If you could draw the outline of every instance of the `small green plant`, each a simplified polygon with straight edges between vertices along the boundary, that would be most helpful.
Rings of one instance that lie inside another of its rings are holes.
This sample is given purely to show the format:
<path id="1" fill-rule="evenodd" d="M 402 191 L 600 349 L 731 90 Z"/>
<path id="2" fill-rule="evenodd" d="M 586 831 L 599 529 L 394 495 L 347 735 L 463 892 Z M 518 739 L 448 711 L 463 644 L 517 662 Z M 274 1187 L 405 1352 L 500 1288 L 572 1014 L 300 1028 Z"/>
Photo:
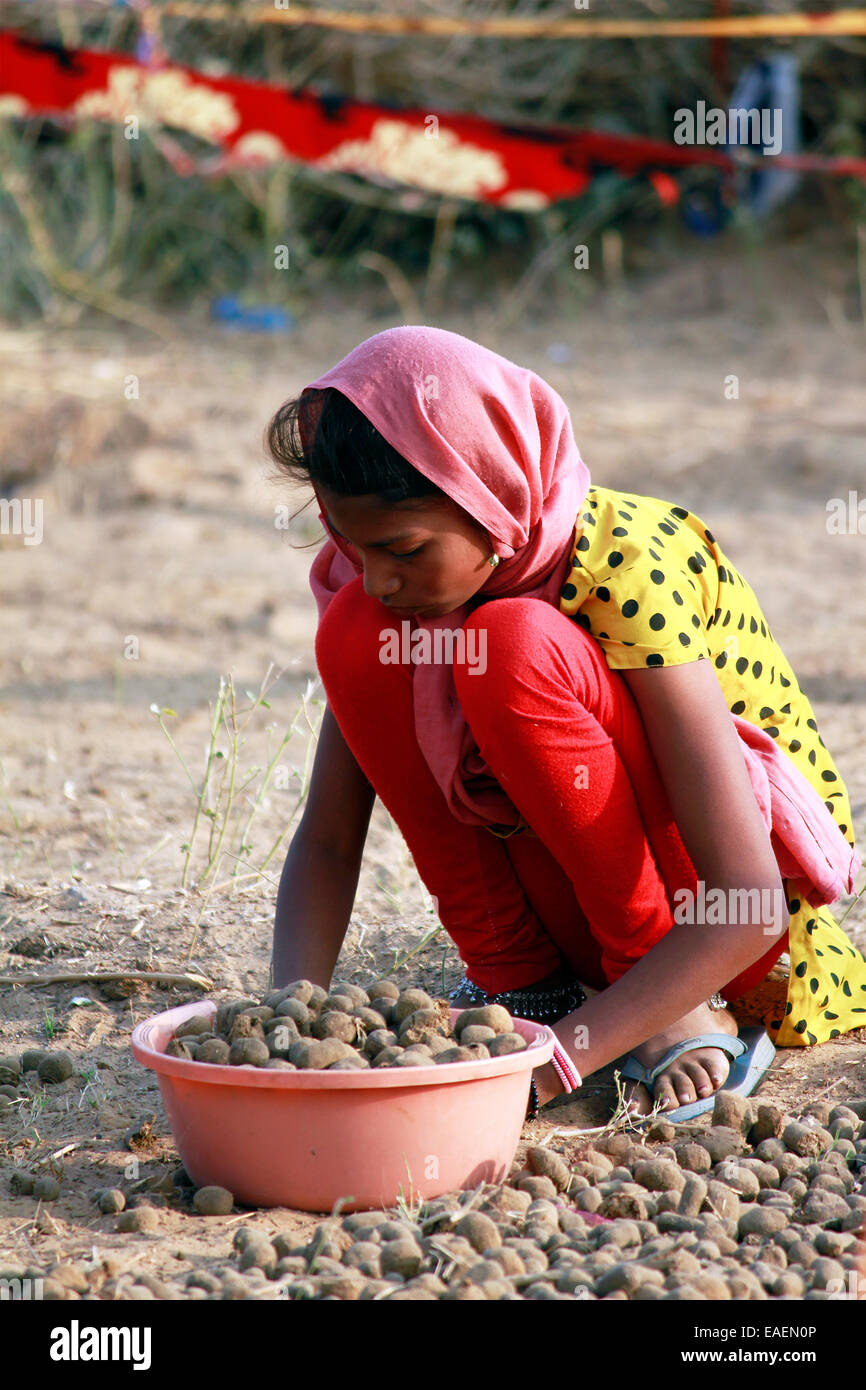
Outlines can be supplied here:
<path id="1" fill-rule="evenodd" d="M 441 923 L 437 920 L 435 925 L 426 932 L 412 949 L 401 957 L 395 948 L 393 963 L 391 967 L 392 972 L 402 968 L 417 954 L 423 950 L 437 938 L 444 929 Z M 419 877 L 419 884 L 427 915 L 436 919 L 438 910 L 438 903 L 428 892 L 424 884 Z M 445 958 L 443 955 L 442 971 L 444 995 L 444 964 Z"/>
<path id="2" fill-rule="evenodd" d="M 51 1008 L 43 1010 L 42 1030 L 46 1041 L 51 1042 L 56 1035 L 58 1030 L 53 1011 Z"/>
<path id="3" fill-rule="evenodd" d="M 423 1220 L 426 1208 L 426 1202 L 420 1195 L 415 1193 L 413 1180 L 405 1154 L 404 1163 L 406 1167 L 409 1184 L 408 1197 L 401 1184 L 395 1204 L 398 1211 L 403 1219 L 413 1224 L 417 1224 Z"/>
<path id="4" fill-rule="evenodd" d="M 19 1108 L 19 1113 L 25 1133 L 32 1132 L 35 1137 L 37 1144 L 41 1143 L 41 1138 L 36 1127 L 36 1122 L 39 1118 L 46 1104 L 46 1094 L 44 1090 L 40 1090 L 23 1099 Z"/>
<path id="5" fill-rule="evenodd" d="M 315 718 L 315 708 L 325 704 L 315 696 L 319 681 L 309 682 L 289 726 L 272 749 L 272 725 L 265 729 L 266 751 L 264 764 L 241 768 L 241 756 L 256 713 L 271 708 L 267 696 L 281 673 L 274 675 L 271 663 L 257 693 L 245 691 L 249 704 L 240 706 L 232 675 L 221 677 L 216 699 L 212 707 L 204 774 L 199 783 L 192 774 L 165 721 L 177 717 L 174 709 L 151 705 L 161 729 L 177 757 L 195 795 L 196 806 L 189 838 L 181 847 L 184 857 L 180 886 L 187 888 L 200 838 L 208 824 L 207 839 L 200 847 L 204 860 L 195 884 L 212 892 L 237 885 L 246 878 L 260 876 L 287 837 L 307 794 L 321 717 Z M 293 769 L 291 778 L 298 783 L 298 797 L 281 831 L 254 868 L 243 874 L 241 870 L 252 865 L 253 845 L 252 830 L 281 759 L 292 737 L 303 732 L 307 738 L 303 770 Z M 224 857 L 234 861 L 234 868 L 227 881 L 218 882 L 218 872 Z"/>

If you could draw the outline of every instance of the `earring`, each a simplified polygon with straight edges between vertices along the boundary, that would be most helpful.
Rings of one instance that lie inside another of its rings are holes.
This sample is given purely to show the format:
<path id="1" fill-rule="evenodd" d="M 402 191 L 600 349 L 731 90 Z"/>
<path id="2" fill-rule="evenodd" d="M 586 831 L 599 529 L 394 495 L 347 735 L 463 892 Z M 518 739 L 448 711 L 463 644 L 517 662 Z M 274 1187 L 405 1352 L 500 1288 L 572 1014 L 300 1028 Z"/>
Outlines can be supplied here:
<path id="1" fill-rule="evenodd" d="M 489 558 L 488 562 L 491 567 L 496 567 L 500 562 L 500 557 L 494 553 Z"/>

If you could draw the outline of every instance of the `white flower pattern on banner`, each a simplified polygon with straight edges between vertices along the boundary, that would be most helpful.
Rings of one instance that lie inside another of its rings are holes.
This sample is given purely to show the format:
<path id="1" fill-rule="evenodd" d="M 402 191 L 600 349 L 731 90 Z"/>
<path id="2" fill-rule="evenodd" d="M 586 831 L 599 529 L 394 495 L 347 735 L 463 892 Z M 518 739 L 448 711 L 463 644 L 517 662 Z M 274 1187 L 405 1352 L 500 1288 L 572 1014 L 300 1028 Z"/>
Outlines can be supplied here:
<path id="1" fill-rule="evenodd" d="M 519 211 L 535 211 L 543 209 L 550 205 L 550 198 L 539 191 L 528 189 L 515 189 L 504 195 L 500 201 L 502 207 Z"/>
<path id="2" fill-rule="evenodd" d="M 23 97 L 13 94 L 0 95 L 0 119 L 18 117 L 26 115 L 29 109 L 28 103 Z"/>
<path id="3" fill-rule="evenodd" d="M 437 138 L 430 138 L 423 130 L 404 121 L 382 118 L 374 123 L 368 139 L 346 141 L 317 162 L 318 167 L 383 176 L 396 182 L 425 188 L 437 192 L 469 197 L 481 196 L 484 191 L 494 192 L 507 182 L 507 173 L 503 161 L 497 153 L 461 140 L 454 132 L 440 125 Z"/>
<path id="4" fill-rule="evenodd" d="M 182 70 L 164 69 L 153 72 L 125 65 L 110 68 L 106 89 L 85 93 L 72 108 L 81 116 L 121 121 L 135 115 L 143 125 L 162 125 L 183 129 L 203 139 L 218 143 L 237 128 L 241 119 L 230 96 L 194 82 Z"/>
<path id="5" fill-rule="evenodd" d="M 246 160 L 254 160 L 268 163 L 284 160 L 289 157 L 289 152 L 278 137 L 264 130 L 256 130 L 245 133 L 232 147 L 232 154 Z"/>

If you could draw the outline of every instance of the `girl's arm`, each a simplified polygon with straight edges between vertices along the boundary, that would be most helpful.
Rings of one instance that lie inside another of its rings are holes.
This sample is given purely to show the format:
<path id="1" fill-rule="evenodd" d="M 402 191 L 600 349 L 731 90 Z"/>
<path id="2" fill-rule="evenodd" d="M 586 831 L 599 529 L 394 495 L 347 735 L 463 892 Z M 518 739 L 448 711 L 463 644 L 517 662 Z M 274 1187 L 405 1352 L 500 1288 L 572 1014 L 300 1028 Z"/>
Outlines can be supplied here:
<path id="1" fill-rule="evenodd" d="M 755 799 L 738 736 L 710 660 L 701 660 L 680 666 L 622 672 L 638 705 L 682 841 L 708 896 L 712 888 L 723 889 L 730 904 L 729 889 L 766 889 L 773 909 L 765 921 L 718 924 L 676 924 L 629 972 L 553 1027 L 582 1076 L 596 1071 L 678 1020 L 761 957 L 788 927 L 789 917 L 782 880 L 764 821 Z M 548 1099 L 562 1090 L 557 1081 L 553 1081 Z"/>
<path id="2" fill-rule="evenodd" d="M 307 804 L 288 851 L 277 897 L 273 944 L 273 981 L 275 989 L 302 977 L 328 988 L 350 919 L 375 792 L 350 751 L 330 710 L 326 707 L 316 751 Z"/>

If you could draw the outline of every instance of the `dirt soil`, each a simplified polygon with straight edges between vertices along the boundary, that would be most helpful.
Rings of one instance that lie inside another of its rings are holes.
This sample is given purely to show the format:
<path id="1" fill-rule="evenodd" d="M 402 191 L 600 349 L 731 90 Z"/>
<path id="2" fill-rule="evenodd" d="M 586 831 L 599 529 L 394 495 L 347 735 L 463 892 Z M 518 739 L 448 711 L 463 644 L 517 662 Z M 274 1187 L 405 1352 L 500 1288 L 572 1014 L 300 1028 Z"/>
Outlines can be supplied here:
<path id="1" fill-rule="evenodd" d="M 5 634 L 0 657 L 0 711 L 4 733 L 0 766 L 0 976 L 154 969 L 205 975 L 217 999 L 265 990 L 280 850 L 255 874 L 295 807 L 309 731 L 303 722 L 280 757 L 242 862 L 224 855 L 216 875 L 196 889 L 209 824 L 200 832 L 187 888 L 180 886 L 209 726 L 221 675 L 233 674 L 238 692 L 257 689 L 271 664 L 280 674 L 269 704 L 250 721 L 238 772 L 261 763 L 296 717 L 314 673 L 315 609 L 306 576 L 320 530 L 311 507 L 284 530 L 280 504 L 294 511 L 306 498 L 269 479 L 260 434 L 276 407 L 369 335 L 398 321 L 384 299 L 377 312 L 334 298 L 281 339 L 219 333 L 201 319 L 182 321 L 166 344 L 116 328 L 1 333 L 4 494 L 43 501 L 43 541 L 1 535 Z M 539 371 L 568 401 L 579 446 L 595 481 L 677 501 L 700 515 L 757 591 L 774 632 L 815 706 L 822 734 L 848 784 L 859 847 L 866 834 L 866 571 L 863 534 L 829 534 L 826 502 L 863 485 L 864 328 L 843 311 L 849 290 L 835 260 L 800 244 L 744 263 L 725 251 L 695 251 L 677 267 L 632 290 L 612 290 L 581 312 L 500 327 L 493 293 L 479 297 L 480 308 L 440 321 Z M 208 1219 L 166 1209 L 154 1235 L 118 1235 L 92 1201 L 98 1188 L 150 1189 L 179 1162 L 153 1077 L 130 1056 L 130 1029 L 150 1014 L 202 995 L 196 986 L 70 983 L 8 986 L 0 986 L 4 1055 L 56 1044 L 73 1053 L 78 1074 L 58 1087 L 32 1085 L 0 1115 L 0 1163 L 62 1174 L 61 1198 L 41 1206 L 1 1185 L 0 1250 L 18 1264 L 45 1268 L 57 1260 L 112 1252 L 122 1267 L 178 1281 L 192 1268 L 224 1261 L 239 1219 L 276 1230 L 309 1230 L 315 1218 L 284 1210 Z M 436 921 L 400 834 L 377 802 L 358 894 L 337 975 L 363 984 L 386 972 L 440 994 L 460 977 L 459 959 L 442 932 L 401 966 Z M 759 1094 L 798 1112 L 809 1099 L 866 1097 L 866 1029 L 812 1049 L 782 1049 Z M 590 1078 L 576 1102 L 557 1105 L 523 1131 L 536 1144 L 553 1126 L 603 1125 L 614 1101 L 613 1067 Z M 866 947 L 866 904 L 856 901 L 845 923 L 853 941 Z M 165 725 L 190 770 L 190 779 L 150 707 L 171 708 Z M 151 1119 L 153 1136 L 128 1147 L 124 1135 Z M 725 398 L 729 375 L 739 377 L 739 398 Z M 321 715 L 321 690 L 312 690 L 307 710 Z M 239 848 L 231 827 L 223 847 Z"/>

